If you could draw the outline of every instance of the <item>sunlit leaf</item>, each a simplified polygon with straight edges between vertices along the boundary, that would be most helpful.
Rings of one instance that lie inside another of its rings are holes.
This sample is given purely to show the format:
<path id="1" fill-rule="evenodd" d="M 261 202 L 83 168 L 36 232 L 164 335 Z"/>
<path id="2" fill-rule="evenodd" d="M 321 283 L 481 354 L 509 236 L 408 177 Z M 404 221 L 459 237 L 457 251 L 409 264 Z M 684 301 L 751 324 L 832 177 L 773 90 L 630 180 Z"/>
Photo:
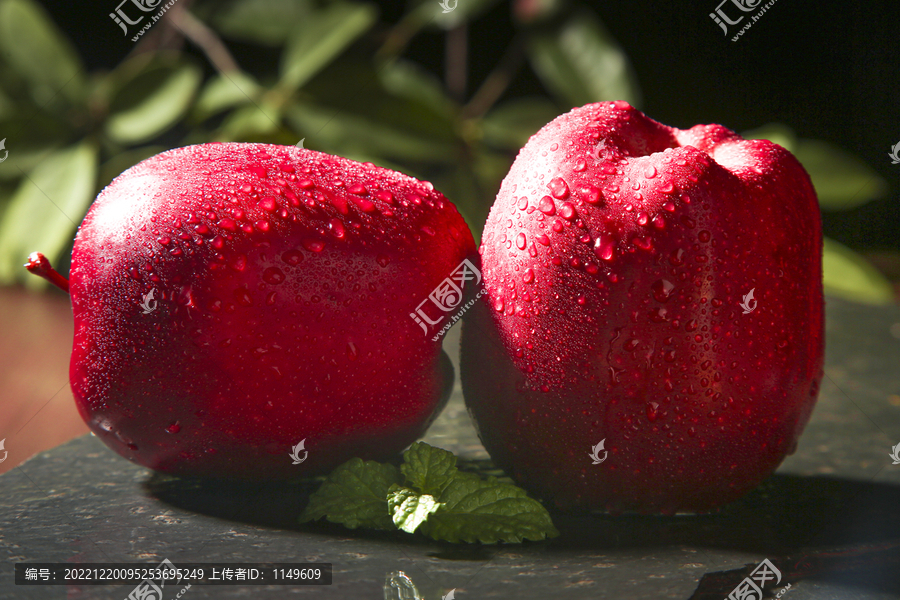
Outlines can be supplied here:
<path id="1" fill-rule="evenodd" d="M 593 12 L 583 9 L 575 14 L 555 31 L 535 34 L 530 41 L 528 49 L 532 65 L 544 84 L 556 95 L 563 104 L 570 106 L 581 106 L 588 103 L 615 100 L 624 100 L 635 106 L 640 104 L 640 95 L 636 78 L 626 55 Z"/>
<path id="2" fill-rule="evenodd" d="M 82 220 L 94 196 L 97 167 L 97 149 L 89 142 L 85 141 L 76 146 L 54 152 L 23 179 L 13 197 L 0 225 L 0 282 L 5 283 L 23 279 L 33 286 L 41 286 L 40 279 L 28 275 L 22 265 L 30 252 L 39 251 L 56 263 L 60 253 L 70 242 L 78 225 Z"/>
<path id="3" fill-rule="evenodd" d="M 377 18 L 377 12 L 373 5 L 337 2 L 328 5 L 322 9 L 311 14 L 301 22 L 288 42 L 282 57 L 280 86 L 291 91 L 302 86 L 374 24 Z"/>
<path id="4" fill-rule="evenodd" d="M 219 129 L 215 137 L 216 141 L 258 141 L 257 137 L 272 134 L 279 129 L 281 117 L 280 111 L 274 107 L 263 105 L 259 106 L 251 105 L 234 110 L 225 120 Z"/>
<path id="5" fill-rule="evenodd" d="M 310 13 L 313 3 L 307 0 L 240 0 L 224 3 L 218 0 L 206 4 L 206 9 L 201 8 L 198 13 L 202 18 L 208 14 L 208 18 L 215 28 L 226 36 L 234 39 L 252 42 L 268 46 L 280 46 Z"/>
<path id="6" fill-rule="evenodd" d="M 202 72 L 196 65 L 186 63 L 178 65 L 153 65 L 132 80 L 117 95 L 111 107 L 111 114 L 106 123 L 106 132 L 114 141 L 129 144 L 139 143 L 154 138 L 174 125 L 188 110 L 202 79 Z"/>
<path id="7" fill-rule="evenodd" d="M 826 210 L 848 210 L 885 196 L 888 190 L 887 182 L 862 160 L 830 143 L 816 140 L 800 140 L 795 154 L 809 174 L 816 189 L 820 206 Z"/>
<path id="8" fill-rule="evenodd" d="M 808 172 L 816 190 L 821 208 L 825 210 L 849 210 L 875 199 L 885 196 L 888 190 L 888 184 L 878 173 L 859 158 L 830 143 L 818 140 L 798 139 L 790 128 L 782 124 L 773 123 L 742 134 L 746 139 L 767 139 L 780 145 L 794 154 Z"/>
<path id="9" fill-rule="evenodd" d="M 495 147 L 516 150 L 520 149 L 536 131 L 560 114 L 557 109 L 552 103 L 541 97 L 528 97 L 511 100 L 493 109 L 481 122 L 485 142 Z"/>
<path id="10" fill-rule="evenodd" d="M 308 103 L 297 103 L 288 108 L 285 117 L 299 131 L 313 136 L 317 144 L 339 154 L 356 152 L 397 159 L 438 163 L 453 163 L 456 153 L 453 144 L 439 141 L 428 136 L 402 130 L 385 123 L 347 112 Z"/>
<path id="11" fill-rule="evenodd" d="M 740 135 L 746 139 L 766 139 L 775 143 L 781 146 L 793 154 L 797 150 L 798 141 L 795 132 L 789 127 L 780 123 L 769 123 L 758 128 L 744 132 Z"/>
<path id="12" fill-rule="evenodd" d="M 5 60 L 30 84 L 35 101 L 40 105 L 50 102 L 58 95 L 72 103 L 79 101 L 84 93 L 85 78 L 82 64 L 76 51 L 39 4 L 30 0 L 4 0 L 0 5 L 0 52 Z"/>
<path id="13" fill-rule="evenodd" d="M 200 94 L 193 108 L 194 117 L 199 120 L 203 120 L 224 110 L 238 106 L 254 103 L 263 89 L 250 74 L 238 71 L 225 74 L 218 74 L 211 78 Z"/>
<path id="14" fill-rule="evenodd" d="M 894 299 L 894 293 L 890 282 L 873 266 L 864 258 L 844 245 L 825 237 L 823 253 L 823 281 L 826 294 L 864 303 L 878 305 L 891 304 Z"/>

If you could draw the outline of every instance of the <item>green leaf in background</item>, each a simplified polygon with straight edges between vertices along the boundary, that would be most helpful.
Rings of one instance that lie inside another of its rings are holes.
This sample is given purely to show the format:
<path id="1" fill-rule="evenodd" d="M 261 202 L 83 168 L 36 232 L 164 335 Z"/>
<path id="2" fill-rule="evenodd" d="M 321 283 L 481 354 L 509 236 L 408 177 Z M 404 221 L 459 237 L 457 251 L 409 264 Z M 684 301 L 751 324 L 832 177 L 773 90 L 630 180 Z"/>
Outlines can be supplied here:
<path id="1" fill-rule="evenodd" d="M 862 160 L 830 143 L 816 140 L 800 140 L 795 155 L 809 173 L 817 192 L 820 206 L 825 210 L 849 210 L 875 199 L 885 196 L 888 190 L 887 182 Z"/>
<path id="2" fill-rule="evenodd" d="M 387 498 L 388 506 L 393 521 L 397 528 L 408 533 L 414 533 L 419 526 L 427 520 L 429 516 L 439 509 L 442 505 L 435 500 L 433 496 L 426 494 L 422 494 L 405 487 L 395 485 L 390 488 Z"/>
<path id="3" fill-rule="evenodd" d="M 558 116 L 559 112 L 553 104 L 544 98 L 540 97 L 528 97 L 511 100 L 491 110 L 484 118 L 481 123 L 485 142 L 495 147 L 518 151 L 528 140 L 535 133 L 542 127 Z"/>
<path id="4" fill-rule="evenodd" d="M 816 190 L 820 206 L 824 210 L 849 210 L 886 195 L 888 188 L 887 182 L 874 170 L 859 158 L 832 144 L 821 140 L 798 139 L 792 130 L 783 124 L 773 123 L 745 133 L 744 137 L 748 139 L 767 139 L 780 145 L 794 154 L 808 172 Z"/>
<path id="5" fill-rule="evenodd" d="M 536 541 L 559 535 L 544 507 L 534 499 L 528 498 L 524 490 L 513 485 L 502 483 L 495 479 L 481 480 L 477 475 L 459 472 L 452 480 L 438 499 L 441 505 L 421 526 L 421 532 L 435 539 L 451 542 L 479 542 L 488 544 L 500 542 L 518 543 L 526 539 Z"/>
<path id="6" fill-rule="evenodd" d="M 789 127 L 781 123 L 769 123 L 758 128 L 740 133 L 746 139 L 766 139 L 775 143 L 781 146 L 792 153 L 796 152 L 798 141 L 795 132 Z"/>
<path id="7" fill-rule="evenodd" d="M 426 24 L 431 23 L 444 29 L 451 29 L 476 18 L 495 6 L 500 0 L 419 0 L 419 6 L 414 10 L 418 13 L 417 17 L 423 20 Z"/>
<path id="8" fill-rule="evenodd" d="M 337 2 L 312 13 L 302 21 L 288 42 L 282 57 L 280 87 L 292 91 L 301 87 L 376 22 L 377 12 L 373 5 Z"/>
<path id="9" fill-rule="evenodd" d="M 201 92 L 193 108 L 193 118 L 202 121 L 225 110 L 252 103 L 257 99 L 263 89 L 252 76 L 241 71 L 217 74 L 210 79 Z"/>
<path id="10" fill-rule="evenodd" d="M 862 303 L 877 305 L 885 305 L 894 302 L 894 292 L 890 283 L 879 271 L 860 255 L 843 245 L 825 237 L 823 252 L 823 281 L 826 294 Z"/>
<path id="11" fill-rule="evenodd" d="M 404 462 L 401 466 L 401 471 L 405 477 L 408 484 L 422 493 L 438 496 L 454 477 L 457 472 L 456 464 L 458 458 L 452 453 L 421 442 L 417 442 L 404 452 Z"/>
<path id="12" fill-rule="evenodd" d="M 16 280 L 25 280 L 31 287 L 39 287 L 45 282 L 35 277 L 23 277 L 27 273 L 22 265 L 30 252 L 40 251 L 53 262 L 58 262 L 59 254 L 71 240 L 73 231 L 82 220 L 94 196 L 97 167 L 97 149 L 89 142 L 85 141 L 76 146 L 53 152 L 22 181 L 11 200 L 0 227 L 0 283 L 10 283 Z"/>
<path id="13" fill-rule="evenodd" d="M 280 46 L 289 37 L 296 27 L 296 23 L 303 21 L 313 9 L 313 3 L 308 0 L 241 0 L 225 3 L 218 1 L 207 4 L 205 8 L 198 11 L 198 16 L 208 19 L 218 31 L 231 38 L 267 46 Z"/>
<path id="14" fill-rule="evenodd" d="M 31 87 L 32 96 L 39 105 L 46 105 L 58 94 L 74 104 L 82 98 L 85 88 L 85 77 L 82 63 L 76 51 L 39 4 L 30 0 L 0 0 L 0 52 L 4 58 Z"/>
<path id="15" fill-rule="evenodd" d="M 575 14 L 557 30 L 538 33 L 529 41 L 528 50 L 533 68 L 543 82 L 559 99 L 565 106 L 581 106 L 589 103 L 614 100 L 624 100 L 637 107 L 640 102 L 639 88 L 628 58 L 593 12 L 583 9 Z"/>
<path id="16" fill-rule="evenodd" d="M 219 141 L 261 141 L 265 137 L 277 131 L 281 120 L 280 109 L 262 103 L 260 106 L 252 105 L 239 108 L 229 114 L 215 135 L 215 139 Z"/>
<path id="17" fill-rule="evenodd" d="M 349 113 L 308 103 L 298 102 L 288 108 L 285 114 L 286 119 L 297 129 L 315 136 L 317 146 L 328 152 L 344 156 L 352 154 L 366 154 L 402 160 L 450 164 L 456 160 L 456 151 L 452 144 L 439 142 L 427 136 L 397 129 L 378 121 Z"/>
<path id="18" fill-rule="evenodd" d="M 309 503 L 300 518 L 300 522 L 314 521 L 324 517 L 330 522 L 339 523 L 351 529 L 359 527 L 386 530 L 396 530 L 391 514 L 388 509 L 387 496 L 392 485 L 402 484 L 400 472 L 395 466 L 354 458 L 338 467 L 329 475 L 319 488 L 311 497 Z"/>
<path id="19" fill-rule="evenodd" d="M 129 168 L 148 158 L 169 149 L 164 146 L 152 145 L 133 149 L 114 155 L 100 167 L 97 185 L 98 190 L 106 186 L 116 177 Z"/>
<path id="20" fill-rule="evenodd" d="M 439 79 L 434 76 L 415 63 L 401 59 L 397 59 L 381 67 L 377 74 L 382 87 L 390 95 L 412 101 L 431 110 L 435 114 L 446 120 L 450 120 L 458 109 L 457 105 L 447 96 Z"/>
<path id="21" fill-rule="evenodd" d="M 74 132 L 67 122 L 59 119 L 57 115 L 43 111 L 36 111 L 30 115 L 26 127 L 19 119 L 0 120 L 0 140 L 5 139 L 5 150 L 10 151 L 7 159 L 0 164 L 0 180 L 17 180 L 38 165 L 54 150 L 70 144 L 70 138 Z"/>
<path id="22" fill-rule="evenodd" d="M 188 63 L 179 64 L 153 64 L 136 76 L 121 89 L 114 99 L 111 106 L 111 114 L 106 123 L 106 132 L 112 140 L 125 144 L 133 144 L 150 140 L 172 127 L 188 110 L 202 79 L 202 71 L 195 65 Z"/>

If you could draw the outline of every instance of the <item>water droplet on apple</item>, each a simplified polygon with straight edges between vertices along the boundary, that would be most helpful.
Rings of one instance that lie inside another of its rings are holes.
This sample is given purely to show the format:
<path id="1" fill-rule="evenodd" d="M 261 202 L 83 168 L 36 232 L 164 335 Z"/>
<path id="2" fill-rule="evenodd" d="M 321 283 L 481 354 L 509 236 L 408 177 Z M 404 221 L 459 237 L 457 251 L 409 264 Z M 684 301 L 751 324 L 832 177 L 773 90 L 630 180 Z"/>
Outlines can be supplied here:
<path id="1" fill-rule="evenodd" d="M 555 214 L 555 206 L 552 200 L 549 196 L 544 196 L 540 201 L 538 208 L 541 212 L 549 216 Z"/>
<path id="2" fill-rule="evenodd" d="M 283 271 L 276 267 L 270 267 L 264 270 L 262 278 L 267 283 L 275 285 L 279 284 L 283 282 L 285 278 Z"/>
<path id="3" fill-rule="evenodd" d="M 594 240 L 594 251 L 597 256 L 603 260 L 608 261 L 612 260 L 614 257 L 614 253 L 615 241 L 611 235 L 606 233 L 602 233 Z"/>
<path id="4" fill-rule="evenodd" d="M 282 261 L 291 266 L 295 266 L 303 260 L 303 256 L 301 252 L 297 250 L 288 250 L 282 254 Z"/>
<path id="5" fill-rule="evenodd" d="M 525 234 L 520 232 L 516 238 L 516 245 L 519 250 L 524 250 L 526 246 L 526 238 Z"/>
<path id="6" fill-rule="evenodd" d="M 309 251 L 318 253 L 322 251 L 325 246 L 324 242 L 317 240 L 308 239 L 302 241 L 303 247 Z"/>
<path id="7" fill-rule="evenodd" d="M 252 299 L 247 288 L 238 288 L 233 293 L 235 300 L 240 304 L 244 306 L 252 306 L 253 304 Z"/>
<path id="8" fill-rule="evenodd" d="M 569 189 L 565 180 L 559 177 L 551 179 L 548 185 L 549 188 L 553 197 L 559 199 L 564 199 L 568 197 L 569 193 Z"/>
<path id="9" fill-rule="evenodd" d="M 258 202 L 258 206 L 267 212 L 273 212 L 277 207 L 277 205 L 274 197 L 268 196 L 263 198 Z"/>
<path id="10" fill-rule="evenodd" d="M 328 221 L 328 227 L 332 233 L 336 238 L 341 239 L 345 237 L 345 229 L 342 221 L 336 218 L 333 218 Z"/>
<path id="11" fill-rule="evenodd" d="M 390 262 L 390 258 L 387 256 L 383 254 L 379 254 L 376 258 L 376 262 L 383 268 L 387 267 Z"/>
<path id="12" fill-rule="evenodd" d="M 660 279 L 652 284 L 651 288 L 654 299 L 660 302 L 666 302 L 669 300 L 674 289 L 674 284 L 665 279 Z"/>
<path id="13" fill-rule="evenodd" d="M 180 424 L 176 421 L 168 426 L 166 429 L 167 432 L 171 434 L 175 434 L 180 432 L 181 428 Z"/>
<path id="14" fill-rule="evenodd" d="M 243 254 L 237 254 L 233 259 L 231 263 L 232 268 L 237 271 L 243 271 L 246 266 L 247 261 L 247 257 Z"/>

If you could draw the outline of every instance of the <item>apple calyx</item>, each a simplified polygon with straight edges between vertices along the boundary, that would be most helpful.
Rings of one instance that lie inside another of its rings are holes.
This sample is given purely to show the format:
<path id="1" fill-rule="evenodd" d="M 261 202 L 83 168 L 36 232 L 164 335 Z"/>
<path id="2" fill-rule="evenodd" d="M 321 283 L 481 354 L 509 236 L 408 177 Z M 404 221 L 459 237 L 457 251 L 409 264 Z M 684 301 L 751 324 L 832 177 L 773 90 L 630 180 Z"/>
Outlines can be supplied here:
<path id="1" fill-rule="evenodd" d="M 52 267 L 48 259 L 41 252 L 33 252 L 28 257 L 28 261 L 24 265 L 30 273 L 41 277 L 47 280 L 65 292 L 69 294 L 69 281 Z"/>

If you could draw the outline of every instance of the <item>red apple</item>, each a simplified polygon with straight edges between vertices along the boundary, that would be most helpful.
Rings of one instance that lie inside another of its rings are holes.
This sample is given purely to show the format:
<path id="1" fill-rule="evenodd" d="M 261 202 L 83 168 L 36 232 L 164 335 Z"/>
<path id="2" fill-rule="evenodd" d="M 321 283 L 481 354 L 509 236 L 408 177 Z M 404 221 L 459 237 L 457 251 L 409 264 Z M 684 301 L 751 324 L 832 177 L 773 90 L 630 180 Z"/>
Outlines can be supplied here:
<path id="1" fill-rule="evenodd" d="M 530 491 L 565 508 L 600 508 L 646 512 L 703 511 L 737 498 L 761 483 L 794 448 L 815 403 L 823 366 L 823 308 L 820 219 L 816 197 L 808 175 L 790 152 L 766 140 L 746 140 L 721 125 L 699 125 L 685 131 L 662 125 L 623 102 L 593 104 L 577 108 L 546 125 L 523 148 L 502 185 L 485 227 L 481 248 L 485 296 L 467 316 L 462 335 L 461 375 L 465 397 L 483 442 L 495 462 Z"/>
<path id="2" fill-rule="evenodd" d="M 452 370 L 439 345 L 409 315 L 475 249 L 472 235 L 455 207 L 430 185 L 393 171 L 305 149 L 270 145 L 229 143 L 197 145 L 165 152 L 136 165 L 114 180 L 97 198 L 79 229 L 73 249 L 70 286 L 75 325 L 70 381 L 80 413 L 95 434 L 124 457 L 159 471 L 174 474 L 252 479 L 289 477 L 326 471 L 355 456 L 384 461 L 420 437 L 445 402 L 452 384 Z M 31 270 L 53 273 L 33 254 Z"/>

